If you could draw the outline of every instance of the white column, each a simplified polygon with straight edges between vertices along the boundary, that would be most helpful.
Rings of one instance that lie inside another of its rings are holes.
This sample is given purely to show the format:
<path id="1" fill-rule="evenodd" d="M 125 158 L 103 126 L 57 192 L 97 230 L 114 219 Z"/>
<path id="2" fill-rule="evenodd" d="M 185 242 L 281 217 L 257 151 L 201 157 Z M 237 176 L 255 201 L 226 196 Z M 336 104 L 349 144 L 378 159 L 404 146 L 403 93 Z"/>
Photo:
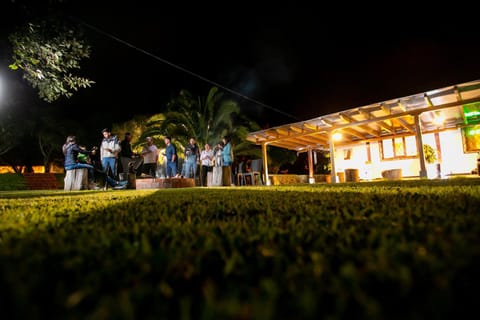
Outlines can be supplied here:
<path id="1" fill-rule="evenodd" d="M 309 182 L 310 184 L 314 184 L 315 182 L 314 174 L 313 159 L 312 153 L 312 149 L 309 145 L 307 152 L 308 152 L 308 157 L 309 175 Z"/>
<path id="2" fill-rule="evenodd" d="M 330 152 L 331 170 L 331 181 L 332 183 L 336 183 L 337 182 L 335 165 L 335 161 L 334 144 L 333 137 L 334 133 L 335 132 L 331 131 L 329 133 L 329 142 Z"/>
<path id="3" fill-rule="evenodd" d="M 417 148 L 419 156 L 420 166 L 420 170 L 419 174 L 420 178 L 425 178 L 427 177 L 427 173 L 424 154 L 423 145 L 422 134 L 420 124 L 420 119 L 418 114 L 417 113 L 414 117 L 416 136 Z"/>
<path id="4" fill-rule="evenodd" d="M 268 166 L 267 149 L 267 145 L 266 143 L 262 143 L 262 147 L 263 165 L 264 171 L 265 183 L 267 186 L 271 185 L 268 173 Z"/>

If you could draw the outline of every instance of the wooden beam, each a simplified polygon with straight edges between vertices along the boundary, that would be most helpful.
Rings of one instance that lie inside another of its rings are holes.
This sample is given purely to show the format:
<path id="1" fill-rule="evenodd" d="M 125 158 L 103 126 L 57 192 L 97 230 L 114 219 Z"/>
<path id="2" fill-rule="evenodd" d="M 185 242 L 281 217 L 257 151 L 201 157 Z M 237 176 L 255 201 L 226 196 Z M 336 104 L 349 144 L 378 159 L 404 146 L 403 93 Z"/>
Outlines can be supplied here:
<path id="1" fill-rule="evenodd" d="M 357 127 L 373 136 L 378 137 L 379 135 L 379 133 L 366 125 L 359 125 L 361 126 L 357 126 Z M 347 122 L 356 122 L 356 120 L 349 116 L 342 113 L 340 113 L 340 117 L 341 117 Z M 352 127 L 352 129 L 355 129 L 355 127 Z"/>
<path id="2" fill-rule="evenodd" d="M 428 107 L 433 107 L 434 105 L 431 100 L 429 96 L 425 93 L 424 92 L 424 97 L 425 103 L 426 103 Z"/>
<path id="3" fill-rule="evenodd" d="M 462 101 L 462 98 L 460 90 L 459 91 L 457 86 L 455 86 L 454 93 L 455 91 L 456 100 L 458 101 Z"/>
<path id="4" fill-rule="evenodd" d="M 392 114 L 391 112 L 391 108 L 385 104 L 383 103 L 380 104 L 380 109 L 386 113 L 387 115 L 391 115 Z M 402 107 L 400 100 L 397 101 L 399 102 L 397 102 L 400 107 Z M 404 109 L 403 111 L 405 111 Z"/>
<path id="5" fill-rule="evenodd" d="M 295 141 L 279 140 L 277 141 L 269 142 L 268 145 L 277 146 L 283 146 L 289 149 L 296 149 L 301 146 L 296 142 Z"/>
<path id="6" fill-rule="evenodd" d="M 299 138 L 294 138 L 296 139 L 288 140 L 283 140 L 280 142 L 288 145 L 289 145 L 298 147 L 299 145 L 298 140 L 297 139 Z M 300 145 L 301 146 L 306 145 L 303 143 L 301 144 Z"/>
<path id="7" fill-rule="evenodd" d="M 366 137 L 362 134 L 357 131 L 352 129 L 353 128 L 343 128 L 340 130 L 351 135 L 357 137 L 361 139 L 366 139 Z"/>
<path id="8" fill-rule="evenodd" d="M 292 129 L 287 137 L 279 137 L 278 131 L 273 130 L 253 132 L 247 139 L 258 144 L 263 143 L 271 144 L 278 143 L 283 139 L 299 137 L 309 135 L 315 135 L 326 136 L 331 130 L 343 130 L 347 128 L 359 127 L 374 123 L 388 123 L 388 121 L 392 121 L 413 134 L 415 131 L 414 127 L 406 120 L 425 111 L 433 111 L 456 107 L 460 107 L 465 104 L 476 102 L 480 102 L 480 94 L 476 94 L 475 96 L 467 99 L 463 99 L 456 101 L 443 104 L 433 105 L 430 107 L 419 107 L 412 110 L 407 110 L 400 99 L 398 99 L 398 106 L 404 112 L 396 112 L 384 104 L 384 111 L 388 110 L 386 115 L 348 123 L 339 124 L 332 121 L 327 118 L 321 118 L 316 120 L 331 126 L 329 129 L 313 131 L 308 130 L 300 123 L 287 126 L 284 130 Z M 365 136 L 354 130 L 347 133 L 361 139 L 367 139 Z M 480 84 L 473 89 L 480 90 Z M 392 133 L 396 134 L 394 125 Z M 459 90 L 460 93 L 467 90 Z"/>
<path id="9" fill-rule="evenodd" d="M 400 118 L 395 118 L 396 121 L 403 127 L 413 133 L 415 132 L 415 130 L 413 126 L 409 124 L 404 119 Z"/>
<path id="10" fill-rule="evenodd" d="M 348 123 L 351 123 L 355 121 L 354 119 L 353 119 L 349 116 L 343 113 L 339 113 L 339 117 L 343 120 Z"/>
<path id="11" fill-rule="evenodd" d="M 335 125 L 333 122 L 327 119 L 323 119 L 322 117 L 321 121 L 325 123 L 327 125 L 331 127 Z"/>
<path id="12" fill-rule="evenodd" d="M 318 127 L 316 126 L 311 125 L 307 123 L 304 123 L 304 127 L 305 127 L 310 130 L 315 131 L 319 130 L 318 129 Z"/>
<path id="13" fill-rule="evenodd" d="M 290 126 L 290 128 L 291 130 L 296 132 L 299 133 L 303 133 L 303 128 L 299 128 L 294 126 Z"/>
<path id="14" fill-rule="evenodd" d="M 275 131 L 280 134 L 283 135 L 284 135 L 288 136 L 290 132 L 287 130 L 282 129 L 280 128 L 276 128 Z"/>
<path id="15" fill-rule="evenodd" d="M 476 83 L 478 84 L 473 84 L 462 86 L 457 87 L 460 92 L 471 91 L 475 90 L 479 90 L 480 88 L 480 84 Z"/>
<path id="16" fill-rule="evenodd" d="M 395 132 L 394 131 L 394 128 L 385 121 L 381 121 L 377 123 L 380 127 L 391 133 Z"/>
<path id="17" fill-rule="evenodd" d="M 371 118 L 374 117 L 370 112 L 362 109 L 360 109 L 358 110 L 360 114 L 364 116 L 367 120 L 369 119 L 373 119 Z"/>
<path id="18" fill-rule="evenodd" d="M 406 106 L 402 103 L 400 99 L 397 101 L 397 103 L 399 108 L 404 112 L 406 111 Z"/>
<path id="19" fill-rule="evenodd" d="M 307 136 L 297 137 L 296 139 L 307 142 L 311 144 L 322 144 L 318 141 L 325 143 L 323 142 L 329 141 L 324 138 L 318 135 L 316 136 Z"/>
<path id="20" fill-rule="evenodd" d="M 394 131 L 393 127 L 389 124 L 386 122 L 389 120 L 385 120 L 377 122 L 377 125 L 389 132 L 391 133 Z M 375 116 L 370 113 L 370 112 L 360 109 L 359 108 L 359 112 L 368 120 L 373 119 L 375 119 Z"/>
<path id="21" fill-rule="evenodd" d="M 375 137 L 381 136 L 379 135 L 381 134 L 377 131 L 373 129 L 367 125 L 363 125 L 358 127 L 360 128 L 371 135 Z"/>

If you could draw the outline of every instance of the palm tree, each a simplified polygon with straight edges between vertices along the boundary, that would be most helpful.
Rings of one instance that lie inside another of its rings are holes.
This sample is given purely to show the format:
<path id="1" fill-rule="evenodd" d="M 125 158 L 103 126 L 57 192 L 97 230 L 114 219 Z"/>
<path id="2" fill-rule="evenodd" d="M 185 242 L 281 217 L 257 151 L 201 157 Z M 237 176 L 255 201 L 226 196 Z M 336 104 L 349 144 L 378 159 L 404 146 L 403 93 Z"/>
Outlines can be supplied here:
<path id="1" fill-rule="evenodd" d="M 225 135 L 230 135 L 233 137 L 240 135 L 245 136 L 247 131 L 246 127 L 240 123 L 241 117 L 241 109 L 235 101 L 223 99 L 223 93 L 216 87 L 212 87 L 205 98 L 199 97 L 195 98 L 186 90 L 181 90 L 179 96 L 172 99 L 167 103 L 167 110 L 164 114 L 164 119 L 153 120 L 148 123 L 144 136 L 158 134 L 169 135 L 175 138 L 182 146 L 186 145 L 191 137 L 195 138 L 200 148 L 204 147 L 205 143 L 215 144 Z"/>
<path id="2" fill-rule="evenodd" d="M 163 139 L 162 133 L 154 130 L 148 130 L 149 124 L 160 121 L 163 121 L 165 118 L 163 114 L 157 114 L 149 117 L 144 115 L 138 115 L 129 121 L 120 123 L 116 123 L 112 125 L 112 130 L 117 136 L 121 141 L 125 135 L 128 131 L 132 137 L 131 144 L 134 152 L 140 152 L 147 136 L 150 136 L 154 138 L 155 144 L 159 140 Z"/>

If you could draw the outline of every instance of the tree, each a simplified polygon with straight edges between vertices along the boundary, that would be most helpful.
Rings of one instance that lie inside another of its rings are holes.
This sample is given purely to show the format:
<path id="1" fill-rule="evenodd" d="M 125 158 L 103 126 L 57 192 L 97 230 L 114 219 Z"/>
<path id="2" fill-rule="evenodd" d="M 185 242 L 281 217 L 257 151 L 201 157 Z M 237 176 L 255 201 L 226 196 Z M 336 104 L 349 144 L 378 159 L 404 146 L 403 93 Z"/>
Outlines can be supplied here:
<path id="1" fill-rule="evenodd" d="M 78 76 L 72 74 L 72 69 L 80 69 L 80 60 L 90 57 L 90 48 L 84 41 L 79 38 L 80 32 L 72 27 L 60 24 L 52 19 L 36 23 L 29 23 L 26 28 L 12 34 L 9 38 L 12 45 L 13 55 L 13 62 L 9 67 L 13 70 L 23 70 L 23 76 L 33 87 L 38 89 L 38 93 L 40 98 L 48 102 L 52 102 L 63 96 L 69 98 L 80 88 L 90 87 L 94 82 L 86 78 Z"/>
<path id="2" fill-rule="evenodd" d="M 18 140 L 15 137 L 15 123 L 10 115 L 6 116 L 2 116 L 0 119 L 0 156 L 4 155 L 14 148 L 18 144 Z"/>
<path id="3" fill-rule="evenodd" d="M 223 93 L 219 92 L 218 87 L 212 87 L 205 98 L 199 97 L 195 98 L 186 90 L 181 90 L 179 95 L 171 99 L 167 104 L 167 110 L 162 118 L 150 121 L 147 125 L 147 129 L 142 136 L 169 135 L 173 137 L 183 146 L 187 144 L 190 137 L 195 138 L 201 148 L 207 143 L 213 144 L 219 141 L 225 135 L 237 136 L 237 134 L 246 131 L 245 126 L 235 121 L 240 119 L 240 109 L 236 101 L 223 99 Z"/>
<path id="4" fill-rule="evenodd" d="M 63 163 L 64 156 L 61 150 L 61 147 L 65 141 L 65 138 L 72 133 L 73 129 L 78 140 L 82 144 L 84 143 L 79 137 L 86 135 L 83 128 L 75 123 L 75 119 L 63 119 L 60 121 L 60 117 L 55 114 L 55 110 L 53 107 L 52 110 L 38 113 L 31 132 L 30 134 L 32 139 L 36 139 L 40 153 L 42 157 L 43 164 L 46 172 L 50 172 L 50 166 L 52 162 Z"/>
<path id="5" fill-rule="evenodd" d="M 148 124 L 152 122 L 164 120 L 163 114 L 160 114 L 149 117 L 143 115 L 139 115 L 135 117 L 131 120 L 126 122 L 113 124 L 112 128 L 112 132 L 117 135 L 120 140 L 122 140 L 126 132 L 130 132 L 132 136 L 131 144 L 134 151 L 139 152 L 141 151 L 141 145 L 143 145 L 145 141 L 144 137 L 146 137 L 145 132 L 147 132 Z M 152 137 L 156 139 L 163 139 L 163 135 L 157 132 L 149 131 Z"/>

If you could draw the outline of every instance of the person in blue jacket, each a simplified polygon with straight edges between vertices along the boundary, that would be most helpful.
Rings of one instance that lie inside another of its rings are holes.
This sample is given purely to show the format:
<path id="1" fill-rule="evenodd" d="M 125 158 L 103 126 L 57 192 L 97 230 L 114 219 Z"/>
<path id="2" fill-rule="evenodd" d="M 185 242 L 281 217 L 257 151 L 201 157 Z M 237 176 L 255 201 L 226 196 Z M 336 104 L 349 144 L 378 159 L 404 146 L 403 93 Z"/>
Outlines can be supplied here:
<path id="1" fill-rule="evenodd" d="M 228 174 L 230 177 L 229 185 L 233 185 L 233 173 L 231 168 L 232 164 L 232 152 L 231 141 L 230 137 L 226 135 L 227 136 L 224 136 L 222 140 L 223 144 L 222 155 L 223 164 L 222 164 L 224 168 L 226 167 L 229 169 L 223 170 L 223 174 Z M 225 178 L 224 176 L 224 180 L 225 181 L 228 181 Z M 224 186 L 226 183 L 224 181 L 224 183 Z"/>

